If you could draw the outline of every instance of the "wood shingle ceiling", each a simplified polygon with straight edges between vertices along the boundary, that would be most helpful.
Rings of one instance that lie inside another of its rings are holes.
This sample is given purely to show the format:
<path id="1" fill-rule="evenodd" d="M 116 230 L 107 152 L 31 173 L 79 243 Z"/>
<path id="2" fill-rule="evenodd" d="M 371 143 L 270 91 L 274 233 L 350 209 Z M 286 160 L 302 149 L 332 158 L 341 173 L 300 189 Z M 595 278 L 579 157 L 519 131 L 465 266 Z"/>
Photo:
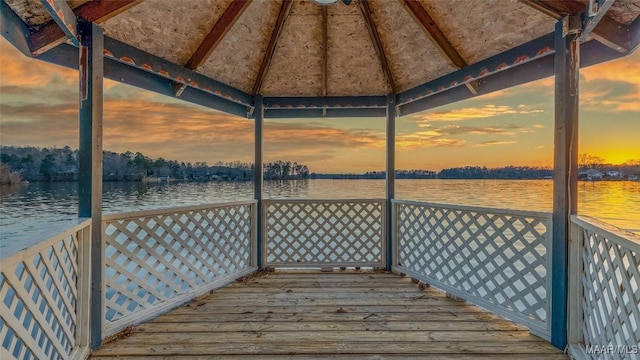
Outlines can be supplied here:
<path id="1" fill-rule="evenodd" d="M 383 95 L 402 92 L 478 62 L 552 32 L 558 17 L 585 11 L 586 1 L 564 0 L 354 0 L 347 6 L 341 1 L 328 6 L 322 6 L 310 0 L 119 0 L 87 1 L 67 1 L 78 17 L 98 22 L 103 27 L 105 35 L 248 93 L 274 97 L 287 96 L 350 96 Z M 45 51 L 66 39 L 38 0 L 3 0 L 31 28 L 37 47 Z M 637 19 L 640 12 L 640 0 L 617 0 L 587 41 L 594 39 L 612 47 L 624 46 L 624 30 Z M 473 92 L 475 84 L 470 83 L 466 86 Z"/>

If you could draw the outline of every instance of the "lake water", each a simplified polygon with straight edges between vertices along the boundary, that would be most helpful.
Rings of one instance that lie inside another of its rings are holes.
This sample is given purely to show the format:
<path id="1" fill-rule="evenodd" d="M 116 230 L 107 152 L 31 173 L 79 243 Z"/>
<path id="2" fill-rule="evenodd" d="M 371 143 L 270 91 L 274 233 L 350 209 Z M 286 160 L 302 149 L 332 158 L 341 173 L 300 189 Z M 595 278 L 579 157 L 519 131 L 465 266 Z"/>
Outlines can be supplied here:
<path id="1" fill-rule="evenodd" d="M 552 211 L 552 180 L 397 180 L 396 198 L 462 205 L 493 207 L 519 210 Z M 72 222 L 77 216 L 77 183 L 32 183 L 0 188 L 0 251 L 7 246 L 19 242 L 23 245 L 49 229 Z M 249 182 L 212 182 L 202 183 L 104 183 L 104 213 L 114 213 L 245 200 L 253 199 L 253 184 Z M 621 228 L 640 233 L 640 182 L 619 181 L 609 182 L 579 182 L 579 214 L 592 216 Z M 315 199 L 385 198 L 385 180 L 307 180 L 303 181 L 265 181 L 265 198 Z"/>

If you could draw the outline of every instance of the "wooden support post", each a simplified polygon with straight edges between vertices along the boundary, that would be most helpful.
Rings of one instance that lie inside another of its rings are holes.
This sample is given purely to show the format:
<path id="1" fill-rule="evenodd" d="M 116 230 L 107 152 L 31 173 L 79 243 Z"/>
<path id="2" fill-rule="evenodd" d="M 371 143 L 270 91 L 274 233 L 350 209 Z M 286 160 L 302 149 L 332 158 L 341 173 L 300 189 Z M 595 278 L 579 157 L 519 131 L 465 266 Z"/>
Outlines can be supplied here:
<path id="1" fill-rule="evenodd" d="M 395 231 L 392 201 L 395 196 L 395 139 L 396 129 L 395 125 L 396 111 L 396 94 L 392 93 L 387 95 L 386 137 L 386 270 L 390 271 L 393 264 L 393 239 Z"/>
<path id="2" fill-rule="evenodd" d="M 88 217 L 92 218 L 91 243 L 91 298 L 90 313 L 91 339 L 90 346 L 93 350 L 101 345 L 102 329 L 103 271 L 102 218 L 102 174 L 103 164 L 102 141 L 103 99 L 103 49 L 104 39 L 102 29 L 94 23 L 80 22 L 79 27 L 80 48 L 79 69 L 80 104 L 79 119 L 79 216 L 83 218 Z"/>
<path id="3" fill-rule="evenodd" d="M 264 263 L 263 258 L 264 236 L 264 221 L 263 223 L 264 212 L 262 208 L 263 204 L 263 128 L 264 116 L 263 97 L 257 94 L 254 98 L 254 104 L 255 108 L 254 113 L 255 118 L 254 131 L 255 140 L 254 141 L 254 197 L 257 202 L 257 216 L 255 220 L 257 223 L 256 245 L 257 261 L 257 267 L 262 268 Z"/>
<path id="4" fill-rule="evenodd" d="M 551 326 L 551 343 L 558 348 L 563 350 L 567 344 L 567 307 L 568 277 L 568 251 L 570 224 L 570 214 L 577 214 L 577 176 L 579 100 L 578 92 L 580 59 L 579 40 L 579 34 L 575 33 L 566 34 L 567 28 L 562 26 L 566 21 L 561 20 L 556 24 L 555 33 L 555 108 L 554 165 L 553 214 L 551 257 L 552 256 L 551 312 L 550 316 Z"/>

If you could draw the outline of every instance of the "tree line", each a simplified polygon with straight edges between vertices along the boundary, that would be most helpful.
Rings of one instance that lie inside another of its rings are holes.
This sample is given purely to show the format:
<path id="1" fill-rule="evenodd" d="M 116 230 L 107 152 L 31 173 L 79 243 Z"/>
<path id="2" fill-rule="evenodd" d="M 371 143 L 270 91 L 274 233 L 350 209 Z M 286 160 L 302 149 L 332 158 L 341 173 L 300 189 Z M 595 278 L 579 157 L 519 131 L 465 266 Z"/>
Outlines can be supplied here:
<path id="1" fill-rule="evenodd" d="M 191 163 L 165 159 L 161 157 L 155 159 L 138 152 L 127 151 L 122 153 L 103 151 L 103 180 L 108 181 L 140 181 L 149 177 L 199 181 L 220 180 L 251 180 L 254 176 L 254 164 L 238 161 L 225 162 L 219 161 L 212 165 L 202 162 Z M 5 176 L 15 182 L 17 174 L 21 179 L 31 181 L 76 181 L 78 176 L 78 150 L 66 146 L 62 148 L 51 148 L 0 146 L 0 163 L 2 164 L 0 180 Z M 275 180 L 302 179 L 307 178 L 309 174 L 308 165 L 295 162 L 279 160 L 264 164 L 264 175 L 266 179 Z"/>
<path id="2" fill-rule="evenodd" d="M 153 159 L 141 153 L 128 151 L 121 153 L 103 151 L 103 180 L 108 181 L 140 181 L 148 177 L 165 178 L 193 181 L 226 180 L 252 180 L 254 176 L 254 164 L 240 161 L 224 162 L 219 161 L 212 165 L 202 162 L 191 163 L 165 159 L 161 157 Z M 21 180 L 36 181 L 76 181 L 78 176 L 78 150 L 66 146 L 62 148 L 51 148 L 0 146 L 0 183 L 15 183 Z M 445 168 L 438 172 L 427 170 L 396 170 L 396 179 L 540 179 L 552 177 L 553 172 L 552 168 L 520 166 L 509 166 L 497 168 L 491 168 L 475 166 Z M 333 174 L 311 173 L 307 165 L 296 162 L 278 160 L 263 164 L 264 178 L 268 180 L 310 179 L 385 179 L 385 171 L 372 171 L 358 174 L 354 173 L 337 173 Z M 602 158 L 588 154 L 581 154 L 578 159 L 580 171 L 591 169 L 605 172 L 615 170 L 626 175 L 640 175 L 640 160 L 633 160 L 621 165 L 606 164 Z"/>

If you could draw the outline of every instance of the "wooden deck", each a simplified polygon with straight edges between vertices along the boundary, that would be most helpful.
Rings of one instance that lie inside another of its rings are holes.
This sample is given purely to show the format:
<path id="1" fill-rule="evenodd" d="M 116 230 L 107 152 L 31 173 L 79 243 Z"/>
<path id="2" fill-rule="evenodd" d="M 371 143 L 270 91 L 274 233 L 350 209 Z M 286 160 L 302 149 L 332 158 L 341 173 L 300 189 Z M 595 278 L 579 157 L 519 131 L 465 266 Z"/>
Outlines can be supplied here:
<path id="1" fill-rule="evenodd" d="M 217 291 L 205 298 L 189 303 L 137 328 L 132 335 L 104 345 L 92 355 L 92 359 L 121 358 L 177 358 L 190 359 L 231 358 L 235 359 L 338 358 L 405 359 L 409 358 L 456 359 L 569 359 L 541 338 L 530 335 L 526 329 L 465 303 L 448 299 L 442 292 L 429 288 L 423 291 L 406 278 L 382 272 L 272 272 L 264 276 L 237 283 Z"/>

